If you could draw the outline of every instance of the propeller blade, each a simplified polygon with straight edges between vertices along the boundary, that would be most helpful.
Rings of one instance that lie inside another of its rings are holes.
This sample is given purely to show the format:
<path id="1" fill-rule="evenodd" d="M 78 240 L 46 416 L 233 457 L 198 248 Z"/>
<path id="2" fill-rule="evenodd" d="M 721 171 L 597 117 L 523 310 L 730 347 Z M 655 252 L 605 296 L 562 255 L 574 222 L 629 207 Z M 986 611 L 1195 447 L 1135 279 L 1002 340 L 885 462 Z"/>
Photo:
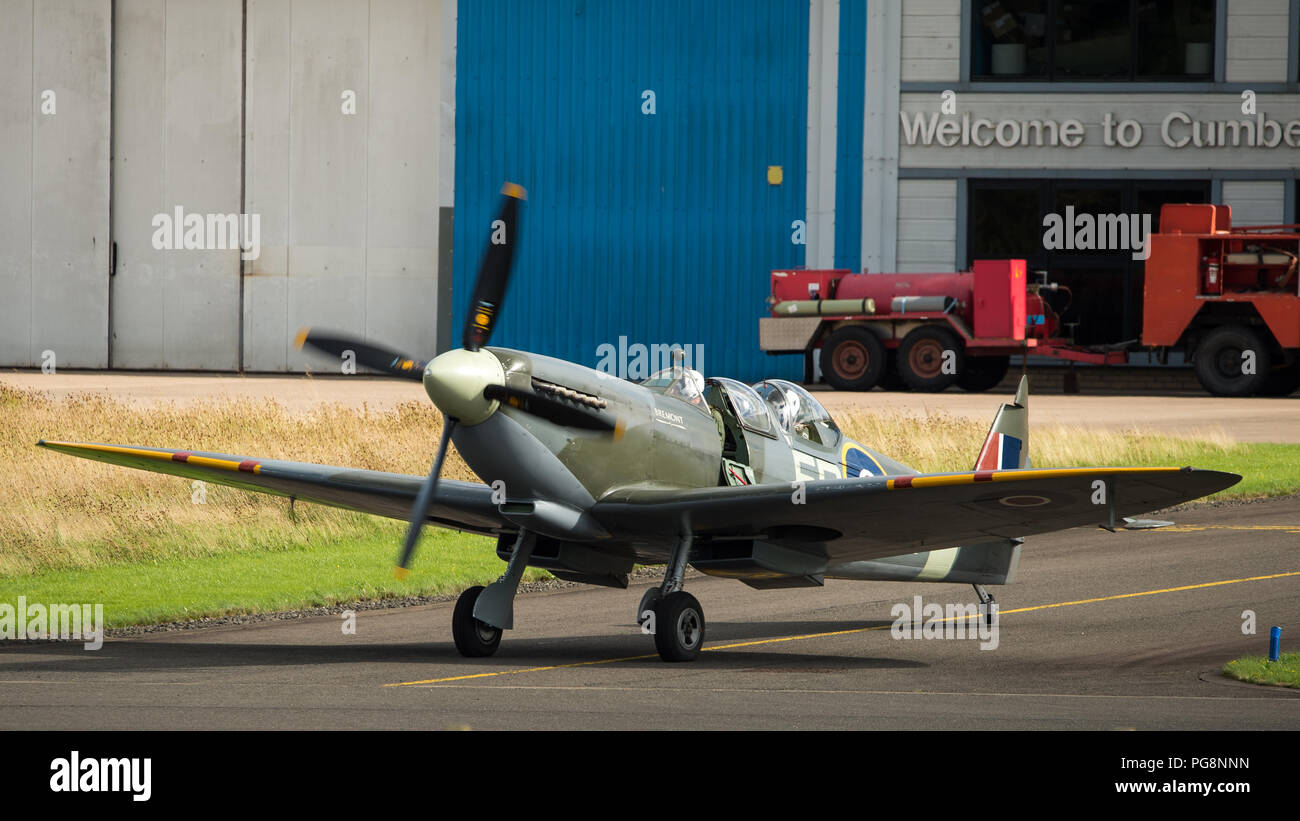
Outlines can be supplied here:
<path id="1" fill-rule="evenodd" d="M 342 357 L 347 350 L 353 353 L 357 364 L 395 376 L 421 380 L 427 361 L 412 358 L 387 348 L 340 335 L 303 328 L 297 335 L 295 342 L 298 349 L 308 346 L 326 354 Z"/>
<path id="2" fill-rule="evenodd" d="M 486 386 L 483 396 L 488 399 L 495 399 L 559 425 L 584 429 L 602 431 L 616 431 L 619 422 L 595 410 L 530 391 L 495 384 Z"/>
<path id="3" fill-rule="evenodd" d="M 444 425 L 439 447 L 428 478 L 422 486 L 412 509 L 412 514 L 402 551 L 393 574 L 399 579 L 405 579 L 417 542 L 433 501 L 434 494 L 456 422 L 454 418 L 444 416 Z"/>
<path id="4" fill-rule="evenodd" d="M 479 268 L 463 333 L 462 347 L 474 352 L 487 344 L 493 327 L 500 314 L 511 270 L 517 236 L 519 204 L 526 196 L 524 189 L 515 183 L 506 183 L 502 190 L 504 198 L 492 236 Z"/>

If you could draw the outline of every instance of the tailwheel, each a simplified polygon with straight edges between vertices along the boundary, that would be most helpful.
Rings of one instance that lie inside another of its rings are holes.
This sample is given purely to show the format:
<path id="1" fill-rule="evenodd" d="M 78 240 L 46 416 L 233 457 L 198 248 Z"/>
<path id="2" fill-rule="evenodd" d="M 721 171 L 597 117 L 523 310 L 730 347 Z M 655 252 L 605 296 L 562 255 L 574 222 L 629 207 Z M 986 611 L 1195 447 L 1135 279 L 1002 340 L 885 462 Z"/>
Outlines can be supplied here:
<path id="1" fill-rule="evenodd" d="M 655 645 L 662 660 L 670 662 L 691 661 L 697 657 L 703 645 L 705 632 L 705 622 L 702 608 L 696 598 L 682 590 L 663 597 L 655 603 Z"/>
<path id="2" fill-rule="evenodd" d="M 465 657 L 490 657 L 496 650 L 501 640 L 502 630 L 474 618 L 473 614 L 476 601 L 485 588 L 480 585 L 465 590 L 458 599 L 453 615 L 453 637 L 457 650 Z"/>

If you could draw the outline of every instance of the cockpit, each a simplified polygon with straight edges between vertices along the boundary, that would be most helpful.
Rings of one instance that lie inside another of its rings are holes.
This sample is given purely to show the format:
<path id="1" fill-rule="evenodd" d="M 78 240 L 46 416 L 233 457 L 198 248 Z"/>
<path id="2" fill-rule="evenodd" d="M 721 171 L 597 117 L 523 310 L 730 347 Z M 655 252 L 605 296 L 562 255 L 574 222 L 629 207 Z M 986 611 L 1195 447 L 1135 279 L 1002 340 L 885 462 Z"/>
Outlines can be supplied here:
<path id="1" fill-rule="evenodd" d="M 675 365 L 652 374 L 649 378 L 639 383 L 643 386 L 662 391 L 665 395 L 674 397 L 707 412 L 707 408 L 704 396 L 705 380 L 701 372 L 679 365 Z"/>
<path id="2" fill-rule="evenodd" d="M 824 407 L 807 391 L 797 384 L 784 380 L 773 379 L 755 383 L 753 388 L 769 407 L 778 425 L 790 434 L 799 436 L 814 444 L 826 447 L 837 447 L 842 439 L 842 434 Z"/>

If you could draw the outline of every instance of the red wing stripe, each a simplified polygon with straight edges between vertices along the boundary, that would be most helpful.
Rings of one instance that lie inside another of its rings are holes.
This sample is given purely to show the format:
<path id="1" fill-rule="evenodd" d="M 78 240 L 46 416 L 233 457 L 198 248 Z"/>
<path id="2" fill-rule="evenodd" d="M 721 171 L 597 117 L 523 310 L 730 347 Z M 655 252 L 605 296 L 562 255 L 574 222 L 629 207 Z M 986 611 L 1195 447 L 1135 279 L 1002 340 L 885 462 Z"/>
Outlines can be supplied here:
<path id="1" fill-rule="evenodd" d="M 894 488 L 906 488 L 912 486 L 912 477 L 908 476 L 901 476 L 895 478 L 893 481 Z"/>
<path id="2" fill-rule="evenodd" d="M 974 472 L 974 481 L 979 482 L 992 481 L 993 479 L 994 471 L 990 470 L 983 470 Z"/>
<path id="3" fill-rule="evenodd" d="M 181 451 L 173 454 L 171 458 L 172 461 L 184 463 L 188 461 L 189 457 L 193 455 L 192 452 Z"/>
<path id="4" fill-rule="evenodd" d="M 245 472 L 255 472 L 255 470 L 260 464 L 254 460 L 245 460 L 239 463 L 238 470 Z"/>

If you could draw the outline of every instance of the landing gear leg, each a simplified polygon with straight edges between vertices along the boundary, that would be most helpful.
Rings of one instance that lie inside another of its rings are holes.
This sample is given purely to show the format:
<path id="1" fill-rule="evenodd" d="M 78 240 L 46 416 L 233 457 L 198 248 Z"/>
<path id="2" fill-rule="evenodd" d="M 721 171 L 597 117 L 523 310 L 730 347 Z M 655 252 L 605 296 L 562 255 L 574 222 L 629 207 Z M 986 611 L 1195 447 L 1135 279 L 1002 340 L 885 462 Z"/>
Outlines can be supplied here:
<path id="1" fill-rule="evenodd" d="M 530 559 L 536 542 L 536 535 L 526 530 L 521 530 L 515 543 L 505 572 L 499 579 L 488 586 L 475 604 L 474 615 L 478 620 L 502 629 L 513 629 L 513 604 L 519 583 Z"/>
<path id="2" fill-rule="evenodd" d="M 693 540 L 690 534 L 682 536 L 667 566 L 663 583 L 657 591 L 659 595 L 653 606 L 653 629 L 656 647 L 662 660 L 671 662 L 695 660 L 702 648 L 705 632 L 705 622 L 702 608 L 697 600 L 682 589 L 684 575 L 689 559 Z M 648 591 L 642 603 L 651 597 Z"/>
<path id="3" fill-rule="evenodd" d="M 980 610 L 984 613 L 986 624 L 992 627 L 994 618 L 994 610 L 993 606 L 995 602 L 993 595 L 989 593 L 983 585 L 979 584 L 973 584 L 974 589 L 980 602 Z"/>

